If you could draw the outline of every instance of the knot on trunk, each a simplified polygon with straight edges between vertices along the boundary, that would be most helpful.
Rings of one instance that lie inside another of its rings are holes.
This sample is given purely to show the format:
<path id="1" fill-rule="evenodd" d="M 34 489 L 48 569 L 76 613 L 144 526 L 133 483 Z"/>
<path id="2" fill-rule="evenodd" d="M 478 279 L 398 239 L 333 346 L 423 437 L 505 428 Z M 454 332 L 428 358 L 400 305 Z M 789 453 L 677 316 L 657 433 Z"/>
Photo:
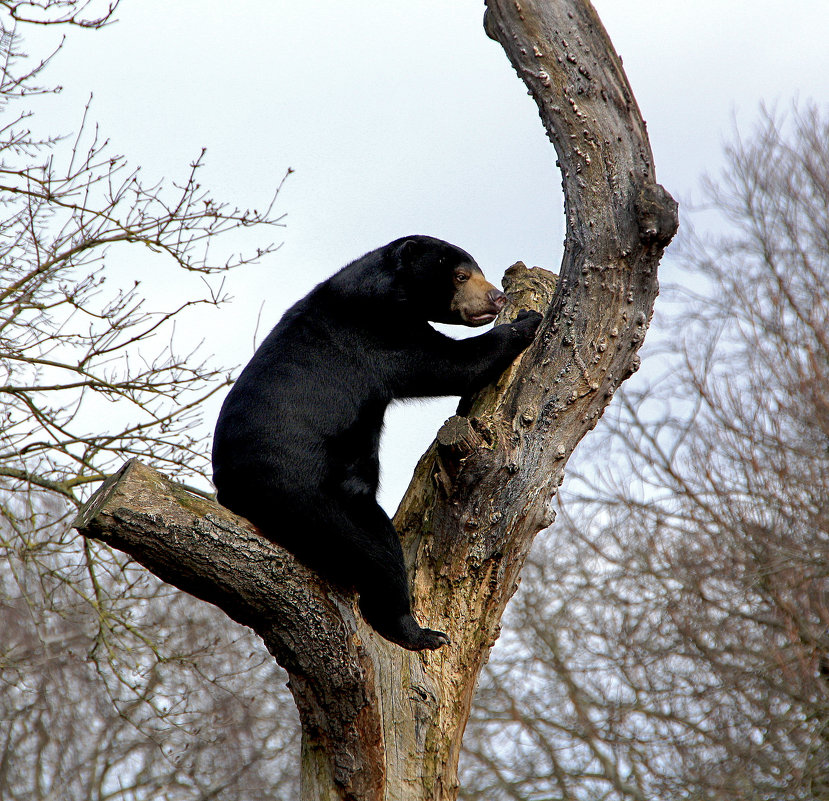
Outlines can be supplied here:
<path id="1" fill-rule="evenodd" d="M 648 183 L 639 190 L 635 202 L 635 212 L 641 240 L 646 244 L 652 244 L 663 248 L 669 243 L 677 231 L 679 223 L 678 210 L 678 204 L 668 192 L 660 184 Z"/>

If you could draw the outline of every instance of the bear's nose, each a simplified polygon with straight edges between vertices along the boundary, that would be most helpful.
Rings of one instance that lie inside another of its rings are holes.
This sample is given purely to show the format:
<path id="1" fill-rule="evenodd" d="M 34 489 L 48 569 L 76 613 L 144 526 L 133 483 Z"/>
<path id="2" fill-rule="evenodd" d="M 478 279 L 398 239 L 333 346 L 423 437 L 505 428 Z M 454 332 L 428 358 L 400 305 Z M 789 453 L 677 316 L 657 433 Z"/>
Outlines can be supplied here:
<path id="1" fill-rule="evenodd" d="M 488 293 L 487 296 L 494 306 L 496 306 L 499 311 L 503 308 L 507 301 L 506 295 L 500 290 L 496 288 L 492 288 Z"/>

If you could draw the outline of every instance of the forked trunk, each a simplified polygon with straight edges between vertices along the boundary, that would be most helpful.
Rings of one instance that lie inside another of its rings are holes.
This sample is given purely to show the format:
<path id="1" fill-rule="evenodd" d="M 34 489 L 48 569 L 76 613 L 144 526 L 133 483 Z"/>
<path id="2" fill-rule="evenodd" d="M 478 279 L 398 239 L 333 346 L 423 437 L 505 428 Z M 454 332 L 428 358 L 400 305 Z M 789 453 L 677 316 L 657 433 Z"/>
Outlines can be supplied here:
<path id="1" fill-rule="evenodd" d="M 453 643 L 435 652 L 412 654 L 377 637 L 355 613 L 353 600 L 336 593 L 226 510 L 190 495 L 135 461 L 109 482 L 82 512 L 76 525 L 83 533 L 120 547 L 165 580 L 221 607 L 233 618 L 255 629 L 288 672 L 303 726 L 303 800 L 450 801 L 457 796 L 457 761 L 478 675 L 498 632 L 501 618 L 535 534 L 552 522 L 550 503 L 562 479 L 564 465 L 578 442 L 596 423 L 620 383 L 634 372 L 657 292 L 656 265 L 677 227 L 676 204 L 656 182 L 646 130 L 618 59 L 592 6 L 583 0 L 489 0 L 486 32 L 499 41 L 538 104 L 542 121 L 556 148 L 564 180 L 567 227 L 565 254 L 556 288 L 551 274 L 517 265 L 506 276 L 512 310 L 535 307 L 546 315 L 535 342 L 500 380 L 447 422 L 419 464 L 395 519 L 412 572 L 416 613 L 423 624 L 447 632 Z"/>

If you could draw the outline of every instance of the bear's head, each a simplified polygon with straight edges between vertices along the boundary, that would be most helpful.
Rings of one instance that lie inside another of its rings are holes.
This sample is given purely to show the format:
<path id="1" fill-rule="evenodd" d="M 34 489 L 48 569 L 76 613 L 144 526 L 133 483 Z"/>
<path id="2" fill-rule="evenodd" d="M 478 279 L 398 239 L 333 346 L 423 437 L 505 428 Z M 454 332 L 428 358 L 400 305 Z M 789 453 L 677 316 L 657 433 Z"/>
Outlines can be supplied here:
<path id="1" fill-rule="evenodd" d="M 390 245 L 398 275 L 399 286 L 403 291 L 407 304 L 413 304 L 426 319 L 434 322 L 480 326 L 492 322 L 507 300 L 503 292 L 487 281 L 475 260 L 465 251 L 440 239 L 417 235 L 398 240 Z"/>

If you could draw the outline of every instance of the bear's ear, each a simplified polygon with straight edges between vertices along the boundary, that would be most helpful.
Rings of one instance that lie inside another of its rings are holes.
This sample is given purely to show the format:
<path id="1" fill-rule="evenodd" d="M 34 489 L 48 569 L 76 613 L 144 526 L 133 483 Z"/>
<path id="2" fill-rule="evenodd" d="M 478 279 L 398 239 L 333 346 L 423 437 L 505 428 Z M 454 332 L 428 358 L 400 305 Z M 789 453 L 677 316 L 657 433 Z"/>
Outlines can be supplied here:
<path id="1" fill-rule="evenodd" d="M 399 243 L 395 250 L 394 257 L 395 269 L 402 269 L 408 267 L 414 260 L 416 254 L 417 242 L 412 239 L 406 239 Z"/>

